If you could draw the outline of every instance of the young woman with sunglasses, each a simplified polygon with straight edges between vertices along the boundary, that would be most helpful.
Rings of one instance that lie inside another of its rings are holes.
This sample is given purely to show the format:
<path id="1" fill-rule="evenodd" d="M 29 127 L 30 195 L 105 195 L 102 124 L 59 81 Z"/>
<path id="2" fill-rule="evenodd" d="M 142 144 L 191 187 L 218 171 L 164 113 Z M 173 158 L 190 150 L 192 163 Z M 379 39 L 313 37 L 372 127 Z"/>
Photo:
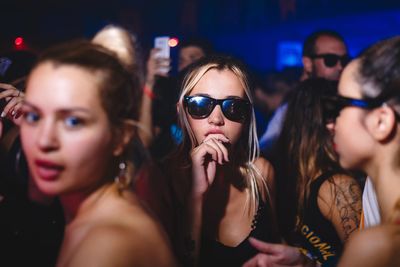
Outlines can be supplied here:
<path id="1" fill-rule="evenodd" d="M 339 266 L 400 266 L 400 165 L 399 161 L 400 141 L 400 126 L 399 122 L 400 106 L 400 37 L 395 37 L 375 44 L 365 51 L 360 57 L 349 64 L 345 69 L 339 83 L 339 96 L 331 100 L 337 104 L 328 110 L 332 118 L 336 118 L 335 122 L 329 125 L 333 132 L 336 150 L 339 155 L 340 163 L 344 168 L 362 170 L 368 174 L 376 190 L 382 221 L 380 226 L 369 228 L 356 234 L 349 241 Z"/>
<path id="2" fill-rule="evenodd" d="M 274 171 L 269 162 L 259 157 L 258 142 L 256 134 L 255 121 L 248 77 L 242 65 L 230 57 L 217 56 L 203 59 L 191 66 L 184 79 L 177 108 L 180 122 L 185 137 L 178 151 L 170 156 L 164 163 L 164 169 L 169 175 L 172 194 L 173 219 L 171 237 L 178 256 L 184 265 L 217 266 L 238 266 L 257 253 L 247 240 L 251 235 L 265 241 L 279 242 L 272 213 L 274 197 Z"/>
<path id="3" fill-rule="evenodd" d="M 356 179 L 349 175 L 340 167 L 332 146 L 331 135 L 324 123 L 322 103 L 324 97 L 336 95 L 337 83 L 321 79 L 311 79 L 301 82 L 294 92 L 288 104 L 288 111 L 283 126 L 282 132 L 276 147 L 280 154 L 276 160 L 277 180 L 277 209 L 280 228 L 288 243 L 299 247 L 307 255 L 323 266 L 333 266 L 337 263 L 343 248 L 343 244 L 358 227 L 361 213 L 361 189 Z"/>
<path id="4" fill-rule="evenodd" d="M 86 41 L 60 45 L 45 52 L 41 57 L 29 77 L 23 108 L 23 120 L 21 124 L 21 138 L 31 174 L 39 190 L 48 195 L 58 196 L 63 207 L 66 224 L 63 241 L 56 266 L 174 266 L 174 260 L 165 236 L 161 228 L 143 207 L 130 187 L 135 171 L 132 154 L 136 152 L 132 147 L 136 134 L 136 122 L 138 115 L 135 93 L 140 89 L 138 83 L 131 74 L 121 63 L 113 52 L 103 47 Z"/>

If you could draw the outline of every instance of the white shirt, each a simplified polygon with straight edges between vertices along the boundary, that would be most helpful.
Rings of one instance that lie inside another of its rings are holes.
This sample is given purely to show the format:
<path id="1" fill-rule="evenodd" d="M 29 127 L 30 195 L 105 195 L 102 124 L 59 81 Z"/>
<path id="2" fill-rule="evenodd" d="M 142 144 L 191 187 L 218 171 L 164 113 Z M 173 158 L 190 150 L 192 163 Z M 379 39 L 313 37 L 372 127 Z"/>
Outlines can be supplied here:
<path id="1" fill-rule="evenodd" d="M 368 176 L 365 183 L 363 194 L 362 196 L 363 214 L 364 218 L 363 216 L 364 223 L 363 227 L 364 229 L 376 225 L 380 224 L 381 220 L 380 212 L 376 194 L 375 190 L 370 178 Z"/>

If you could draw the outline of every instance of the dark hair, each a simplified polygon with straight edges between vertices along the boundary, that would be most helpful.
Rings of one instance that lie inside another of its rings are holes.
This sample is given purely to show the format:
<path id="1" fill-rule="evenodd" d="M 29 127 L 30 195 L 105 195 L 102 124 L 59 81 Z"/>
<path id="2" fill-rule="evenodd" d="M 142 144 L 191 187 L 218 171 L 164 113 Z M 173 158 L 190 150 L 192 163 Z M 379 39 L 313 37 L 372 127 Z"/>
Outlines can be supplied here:
<path id="1" fill-rule="evenodd" d="M 52 47 L 44 52 L 38 60 L 37 66 L 48 62 L 54 64 L 55 67 L 66 65 L 75 66 L 91 72 L 97 78 L 92 80 L 99 86 L 99 95 L 101 103 L 107 115 L 109 121 L 111 125 L 111 129 L 114 134 L 120 133 L 126 120 L 133 120 L 137 122 L 140 103 L 138 103 L 140 98 L 139 95 L 140 86 L 136 75 L 133 75 L 118 59 L 116 54 L 100 45 L 94 44 L 88 41 L 73 41 Z M 138 153 L 135 148 L 137 135 L 134 135 L 134 139 L 125 147 L 124 152 L 121 156 L 121 160 L 127 161 L 134 171 L 134 162 L 132 161 Z M 111 166 L 116 170 L 117 168 L 117 157 Z M 132 181 L 130 176 L 127 184 Z"/>
<path id="2" fill-rule="evenodd" d="M 198 37 L 189 37 L 183 39 L 180 44 L 180 48 L 186 48 L 184 47 L 194 46 L 200 48 L 206 56 L 209 55 L 211 55 L 214 51 L 213 44 L 212 46 L 211 42 L 204 38 Z"/>
<path id="3" fill-rule="evenodd" d="M 396 36 L 379 42 L 371 46 L 360 55 L 359 60 L 359 65 L 356 79 L 361 84 L 361 91 L 364 98 L 386 101 L 400 114 L 400 37 Z"/>
<path id="4" fill-rule="evenodd" d="M 334 170 L 341 170 L 336 158 L 331 141 L 331 136 L 324 123 L 323 116 L 322 99 L 326 96 L 334 96 L 337 92 L 337 82 L 330 81 L 320 78 L 306 80 L 300 83 L 294 91 L 292 96 L 289 102 L 282 130 L 277 145 L 279 149 L 279 154 L 276 162 L 277 180 L 277 184 L 279 191 L 277 202 L 280 222 L 282 233 L 287 234 L 294 229 L 296 215 L 300 215 L 300 221 L 302 218 L 304 201 L 308 196 L 309 187 L 312 180 L 317 177 L 319 173 L 324 173 Z"/>
<path id="5" fill-rule="evenodd" d="M 121 121 L 125 119 L 129 119 L 138 120 L 139 104 L 136 102 L 141 98 L 137 97 L 140 87 L 138 82 L 122 64 L 114 53 L 99 45 L 86 41 L 74 41 L 64 44 L 58 45 L 49 49 L 42 54 L 39 59 L 37 65 L 47 62 L 51 62 L 57 66 L 62 65 L 70 65 L 77 66 L 94 73 L 99 73 L 98 77 L 102 80 L 98 83 L 100 87 L 100 94 L 101 102 L 106 112 L 110 122 L 115 126 L 120 125 Z"/>
<path id="6" fill-rule="evenodd" d="M 318 39 L 323 36 L 328 36 L 336 39 L 344 43 L 345 43 L 344 38 L 338 33 L 334 31 L 330 30 L 321 30 L 314 32 L 307 37 L 306 38 L 303 44 L 303 48 L 302 55 L 304 57 L 309 57 L 315 54 L 316 52 L 316 44 Z"/>

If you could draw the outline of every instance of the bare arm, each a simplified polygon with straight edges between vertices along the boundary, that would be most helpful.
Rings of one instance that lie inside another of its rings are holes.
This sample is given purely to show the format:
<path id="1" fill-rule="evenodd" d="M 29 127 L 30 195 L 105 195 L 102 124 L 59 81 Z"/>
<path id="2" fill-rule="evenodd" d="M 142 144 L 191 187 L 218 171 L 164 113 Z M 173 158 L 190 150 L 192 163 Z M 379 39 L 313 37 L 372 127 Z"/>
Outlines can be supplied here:
<path id="1" fill-rule="evenodd" d="M 357 230 L 360 222 L 362 205 L 362 194 L 360 186 L 354 178 L 346 175 L 338 175 L 333 177 L 334 183 L 327 181 L 324 182 L 320 189 L 318 197 L 318 205 L 322 213 L 327 219 L 331 221 L 342 242 L 346 242 L 351 234 Z"/>
<path id="2" fill-rule="evenodd" d="M 154 129 L 152 113 L 153 101 L 155 97 L 153 90 L 155 84 L 156 76 L 166 76 L 166 74 L 159 71 L 160 67 L 169 67 L 170 63 L 170 59 L 157 59 L 155 56 L 158 49 L 152 49 L 149 58 L 147 62 L 147 71 L 145 84 L 143 90 L 142 100 L 139 120 L 143 128 L 139 130 L 139 135 L 145 147 L 149 147 L 154 139 Z"/>
<path id="3" fill-rule="evenodd" d="M 152 142 L 154 137 L 153 122 L 152 114 L 153 98 L 155 97 L 152 97 L 153 91 L 153 85 L 150 84 L 146 82 L 144 86 L 141 104 L 139 121 L 143 128 L 139 128 L 139 132 L 138 133 L 141 140 L 144 146 L 147 148 L 151 145 Z"/>
<path id="4" fill-rule="evenodd" d="M 400 252 L 400 227 L 397 225 L 382 225 L 380 226 L 374 227 L 358 232 L 351 237 L 346 245 L 345 250 L 338 265 L 340 267 L 345 267 L 349 266 L 356 267 L 370 267 L 393 266 L 400 266 L 400 259 L 398 256 Z"/>

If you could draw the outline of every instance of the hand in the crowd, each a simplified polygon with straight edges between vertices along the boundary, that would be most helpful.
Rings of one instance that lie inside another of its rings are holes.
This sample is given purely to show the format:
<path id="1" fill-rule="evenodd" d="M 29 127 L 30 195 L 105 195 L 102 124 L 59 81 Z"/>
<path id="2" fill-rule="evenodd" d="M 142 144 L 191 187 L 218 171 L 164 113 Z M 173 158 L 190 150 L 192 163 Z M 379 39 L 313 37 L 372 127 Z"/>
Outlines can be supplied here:
<path id="1" fill-rule="evenodd" d="M 153 48 L 150 53 L 150 55 L 147 61 L 147 70 L 146 81 L 151 87 L 154 83 L 155 75 L 167 77 L 169 73 L 164 70 L 171 70 L 171 65 L 170 67 L 171 61 L 169 58 L 161 58 L 157 57 L 157 53 L 159 49 L 155 48 Z"/>
<path id="2" fill-rule="evenodd" d="M 292 247 L 287 245 L 266 243 L 253 238 L 249 238 L 251 245 L 261 252 L 245 263 L 242 267 L 307 267 L 311 267 L 316 265 L 300 252 L 298 248 Z"/>
<path id="3" fill-rule="evenodd" d="M 4 108 L 1 112 L 1 116 L 2 118 L 6 117 L 12 120 L 13 122 L 17 124 L 19 123 L 19 119 L 22 114 L 22 109 L 21 111 L 22 104 L 24 97 L 24 93 L 16 88 L 12 85 L 10 84 L 0 83 L 0 100 L 4 99 L 7 103 Z"/>
<path id="4" fill-rule="evenodd" d="M 229 139 L 225 135 L 221 134 L 209 134 L 202 142 L 201 144 L 193 149 L 191 153 L 192 163 L 193 189 L 193 194 L 195 195 L 202 196 L 206 192 L 208 188 L 213 182 L 215 177 L 217 164 L 223 165 L 225 163 L 229 161 L 228 150 L 225 144 L 229 143 Z"/>

